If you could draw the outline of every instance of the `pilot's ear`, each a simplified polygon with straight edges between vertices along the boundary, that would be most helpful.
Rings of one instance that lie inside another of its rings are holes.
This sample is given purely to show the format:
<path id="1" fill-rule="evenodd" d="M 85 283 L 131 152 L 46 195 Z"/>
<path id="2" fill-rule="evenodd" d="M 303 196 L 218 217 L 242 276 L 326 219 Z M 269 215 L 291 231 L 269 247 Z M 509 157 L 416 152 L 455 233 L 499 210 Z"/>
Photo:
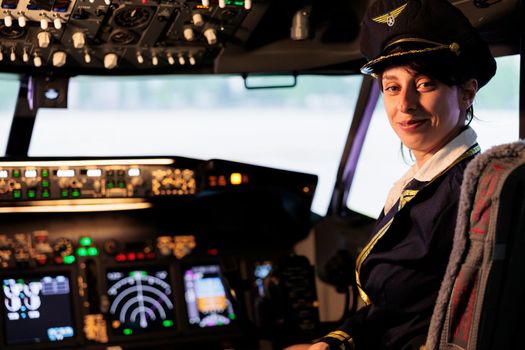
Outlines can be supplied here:
<path id="1" fill-rule="evenodd" d="M 461 101 L 464 105 L 465 109 L 469 108 L 472 105 L 478 89 L 478 83 L 476 79 L 470 79 L 460 85 L 460 99 Z"/>

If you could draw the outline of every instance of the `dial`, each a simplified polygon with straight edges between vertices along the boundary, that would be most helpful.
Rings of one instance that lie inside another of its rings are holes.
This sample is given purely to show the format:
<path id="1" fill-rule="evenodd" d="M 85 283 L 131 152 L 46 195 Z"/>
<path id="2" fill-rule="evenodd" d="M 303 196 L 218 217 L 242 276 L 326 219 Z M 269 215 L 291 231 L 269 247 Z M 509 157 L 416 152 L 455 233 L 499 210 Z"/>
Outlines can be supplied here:
<path id="1" fill-rule="evenodd" d="M 65 238 L 59 238 L 54 242 L 53 246 L 53 250 L 56 256 L 64 257 L 67 256 L 72 255 L 73 251 L 73 245 L 71 241 L 69 239 Z"/>

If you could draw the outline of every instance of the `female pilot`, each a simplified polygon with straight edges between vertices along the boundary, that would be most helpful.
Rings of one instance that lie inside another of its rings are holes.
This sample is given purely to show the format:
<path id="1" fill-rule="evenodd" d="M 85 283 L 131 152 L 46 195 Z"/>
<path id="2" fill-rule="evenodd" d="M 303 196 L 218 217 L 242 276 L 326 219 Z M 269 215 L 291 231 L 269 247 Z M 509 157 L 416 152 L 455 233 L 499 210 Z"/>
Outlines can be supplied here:
<path id="1" fill-rule="evenodd" d="M 473 115 L 472 106 L 477 90 L 488 82 L 495 73 L 496 63 L 487 46 L 463 14 L 446 0 L 378 0 L 369 9 L 363 21 L 361 31 L 361 52 L 370 60 L 362 68 L 362 73 L 374 75 L 381 86 L 385 108 L 389 123 L 405 147 L 409 149 L 416 163 L 393 186 L 369 242 L 358 257 L 356 273 L 361 296 L 366 305 L 338 329 L 318 340 L 308 350 L 343 349 L 371 350 L 390 349 L 394 350 L 419 349 L 424 345 L 434 305 L 446 267 L 452 244 L 461 183 L 466 165 L 479 151 L 475 133 L 468 125 Z"/>

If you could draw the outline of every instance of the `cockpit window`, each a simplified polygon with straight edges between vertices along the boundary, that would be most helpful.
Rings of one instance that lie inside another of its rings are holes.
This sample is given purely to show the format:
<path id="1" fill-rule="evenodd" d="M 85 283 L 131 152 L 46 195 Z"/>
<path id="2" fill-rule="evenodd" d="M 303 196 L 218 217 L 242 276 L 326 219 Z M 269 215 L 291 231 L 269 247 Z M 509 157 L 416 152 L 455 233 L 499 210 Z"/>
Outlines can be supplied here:
<path id="1" fill-rule="evenodd" d="M 315 213 L 324 214 L 328 206 L 362 78 L 358 76 L 299 76 L 296 88 L 282 88 L 246 90 L 242 77 L 172 76 L 168 77 L 123 77 L 119 78 L 89 77 L 72 78 L 69 87 L 68 109 L 41 109 L 38 114 L 29 151 L 31 156 L 79 156 L 172 155 L 203 159 L 218 158 L 315 174 L 320 177 L 312 209 Z"/>
<path id="2" fill-rule="evenodd" d="M 17 99 L 18 91 L 20 83 L 18 76 L 11 74 L 7 74 L 1 73 L 0 77 L 0 149 L 5 153 L 8 137 Z"/>
<path id="3" fill-rule="evenodd" d="M 382 102 L 380 98 L 372 119 L 347 202 L 347 206 L 353 210 L 375 218 L 379 215 L 391 186 L 408 168 L 412 164 L 408 164 L 402 159 L 399 140 L 391 129 L 387 121 Z M 477 94 L 474 106 L 474 112 L 475 118 L 471 124 L 478 136 L 478 141 L 483 151 L 495 145 L 518 140 L 519 136 L 519 56 L 508 56 L 497 59 L 498 68 L 496 76 Z"/>

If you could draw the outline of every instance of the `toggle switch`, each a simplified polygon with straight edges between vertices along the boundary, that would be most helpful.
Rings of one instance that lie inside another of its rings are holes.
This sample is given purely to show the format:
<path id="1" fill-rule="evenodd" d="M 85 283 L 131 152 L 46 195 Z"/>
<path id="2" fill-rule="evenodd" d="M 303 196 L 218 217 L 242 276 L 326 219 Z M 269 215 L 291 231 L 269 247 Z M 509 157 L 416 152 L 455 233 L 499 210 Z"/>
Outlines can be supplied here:
<path id="1" fill-rule="evenodd" d="M 18 18 L 18 23 L 21 28 L 25 27 L 27 24 L 27 19 L 23 14 L 19 17 Z"/>
<path id="2" fill-rule="evenodd" d="M 78 49 L 80 49 L 84 47 L 85 45 L 85 34 L 82 32 L 75 32 L 72 36 L 73 46 Z"/>
<path id="3" fill-rule="evenodd" d="M 114 53 L 109 53 L 104 56 L 104 67 L 107 69 L 112 69 L 116 67 L 118 62 L 118 56 Z"/>
<path id="4" fill-rule="evenodd" d="M 42 60 L 40 56 L 36 55 L 35 55 L 33 59 L 33 63 L 35 67 L 41 67 L 42 65 Z"/>
<path id="5" fill-rule="evenodd" d="M 65 65 L 67 57 L 66 53 L 63 51 L 55 51 L 52 57 L 52 62 L 53 66 L 57 67 L 61 67 L 64 65 Z"/>
<path id="6" fill-rule="evenodd" d="M 7 14 L 4 18 L 4 23 L 6 27 L 11 27 L 13 23 L 13 17 L 9 14 Z"/>
<path id="7" fill-rule="evenodd" d="M 40 26 L 42 30 L 47 30 L 47 29 L 49 25 L 49 20 L 46 18 L 42 18 L 40 21 Z"/>
<path id="8" fill-rule="evenodd" d="M 47 48 L 49 45 L 51 41 L 51 37 L 50 33 L 43 31 L 41 33 L 40 31 L 37 35 L 38 46 L 41 48 Z"/>

